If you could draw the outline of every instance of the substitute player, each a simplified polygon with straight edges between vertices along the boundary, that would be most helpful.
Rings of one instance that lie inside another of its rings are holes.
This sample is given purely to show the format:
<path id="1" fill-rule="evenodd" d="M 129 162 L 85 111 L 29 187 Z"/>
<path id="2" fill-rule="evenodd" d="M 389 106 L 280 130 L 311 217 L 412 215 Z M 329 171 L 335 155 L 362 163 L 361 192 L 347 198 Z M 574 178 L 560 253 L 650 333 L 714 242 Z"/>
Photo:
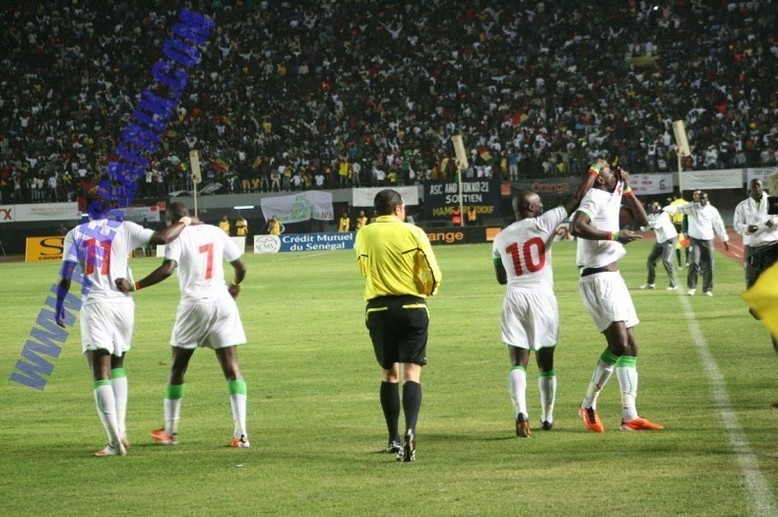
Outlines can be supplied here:
<path id="1" fill-rule="evenodd" d="M 151 286 L 167 278 L 177 269 L 181 296 L 171 340 L 172 364 L 164 401 L 164 428 L 152 431 L 152 438 L 165 445 L 176 445 L 178 441 L 178 427 L 181 403 L 185 392 L 184 375 L 194 351 L 199 347 L 207 347 L 214 350 L 228 384 L 228 389 L 234 424 L 233 437 L 228 446 L 236 448 L 250 448 L 246 425 L 247 386 L 240 371 L 237 346 L 246 343 L 246 337 L 235 300 L 240 292 L 239 286 L 246 274 L 246 268 L 241 259 L 241 251 L 223 231 L 214 226 L 203 224 L 191 225 L 176 241 L 166 247 L 164 261 L 156 270 L 134 284 L 125 279 L 117 279 L 117 286 L 123 291 L 128 292 Z M 171 219 L 174 223 L 188 217 L 187 207 L 180 203 L 172 203 L 170 207 Z M 223 260 L 229 261 L 234 270 L 234 278 L 228 287 L 225 283 Z"/>
<path id="2" fill-rule="evenodd" d="M 126 413 L 128 397 L 128 385 L 123 363 L 125 355 L 130 348 L 134 324 L 134 303 L 131 297 L 120 291 L 114 284 L 117 279 L 128 274 L 128 258 L 131 251 L 152 244 L 167 244 L 178 236 L 191 219 L 184 218 L 162 230 L 156 232 L 129 221 L 123 221 L 119 212 L 111 210 L 112 204 L 106 191 L 96 187 L 87 192 L 90 221 L 81 224 L 68 232 L 64 240 L 64 252 L 56 303 L 56 323 L 64 328 L 70 319 L 65 307 L 65 299 L 70 288 L 76 264 L 80 266 L 83 304 L 80 312 L 82 349 L 87 359 L 93 378 L 93 392 L 98 414 L 108 436 L 108 445 L 96 452 L 96 456 L 124 456 L 128 445 L 126 430 Z"/>
<path id="3" fill-rule="evenodd" d="M 597 328 L 606 338 L 607 348 L 601 355 L 579 411 L 580 415 L 588 429 L 594 432 L 604 432 L 604 427 L 598 416 L 596 405 L 599 394 L 615 369 L 621 390 L 622 410 L 621 430 L 660 430 L 664 427 L 638 416 L 636 405 L 638 378 L 636 366 L 638 348 L 632 329 L 639 321 L 628 289 L 618 270 L 618 260 L 627 253 L 623 245 L 643 237 L 629 230 L 619 231 L 619 215 L 622 201 L 632 211 L 639 226 L 648 226 L 646 211 L 626 183 L 626 172 L 617 169 L 613 170 L 605 160 L 597 160 L 587 171 L 595 177 L 594 186 L 585 196 L 573 217 L 572 230 L 578 241 L 578 258 L 580 267 L 579 292 Z"/>
<path id="4" fill-rule="evenodd" d="M 517 221 L 500 232 L 493 242 L 492 253 L 497 280 L 502 285 L 508 285 L 503 303 L 501 326 L 502 341 L 507 344 L 511 365 L 509 376 L 509 393 L 513 404 L 517 437 L 527 437 L 531 435 L 526 401 L 527 369 L 530 350 L 534 350 L 540 374 L 538 381 L 541 404 L 540 420 L 542 429 L 549 430 L 553 428 L 553 413 L 557 382 L 554 366 L 554 353 L 559 331 L 559 312 L 553 288 L 553 274 L 551 264 L 551 251 L 556 229 L 578 205 L 582 197 L 594 184 L 594 175 L 587 175 L 576 192 L 558 207 L 543 213 L 543 205 L 539 194 L 527 191 L 518 193 L 513 199 L 513 208 Z"/>

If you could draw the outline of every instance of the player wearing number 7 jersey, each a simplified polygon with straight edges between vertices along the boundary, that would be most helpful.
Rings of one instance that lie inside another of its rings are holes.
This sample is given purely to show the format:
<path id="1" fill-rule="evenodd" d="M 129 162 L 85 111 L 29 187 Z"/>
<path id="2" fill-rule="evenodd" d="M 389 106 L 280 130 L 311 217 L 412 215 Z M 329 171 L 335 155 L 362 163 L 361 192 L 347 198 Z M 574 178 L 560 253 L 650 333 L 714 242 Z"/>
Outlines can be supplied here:
<path id="1" fill-rule="evenodd" d="M 246 274 L 246 267 L 240 258 L 242 253 L 235 244 L 219 227 L 203 224 L 194 224 L 186 229 L 177 240 L 166 246 L 163 264 L 133 285 L 126 279 L 117 279 L 117 287 L 128 292 L 153 285 L 167 278 L 177 269 L 181 295 L 171 339 L 172 355 L 171 371 L 164 399 L 164 428 L 152 431 L 152 438 L 165 445 L 176 445 L 181 402 L 184 394 L 184 375 L 194 351 L 199 347 L 207 347 L 214 350 L 227 382 L 234 424 L 233 437 L 228 446 L 247 449 L 250 445 L 246 429 L 246 384 L 240 371 L 236 345 L 246 344 L 246 337 L 235 300 L 239 293 L 239 286 Z M 181 203 L 171 203 L 169 212 L 174 223 L 188 216 L 187 208 Z M 234 276 L 230 286 L 226 286 L 223 264 L 224 259 L 234 268 Z"/>
<path id="2" fill-rule="evenodd" d="M 594 179 L 587 175 L 575 193 L 557 208 L 544 213 L 540 196 L 533 192 L 520 192 L 513 198 L 513 207 L 517 221 L 500 232 L 493 242 L 493 258 L 497 281 L 507 287 L 502 309 L 501 332 L 503 342 L 508 345 L 511 368 L 509 376 L 509 393 L 513 403 L 517 437 L 527 437 L 531 435 L 526 400 L 526 372 L 530 351 L 534 349 L 540 373 L 538 383 L 541 402 L 540 422 L 544 431 L 553 428 L 553 412 L 557 382 L 554 367 L 554 351 L 558 339 L 559 323 L 558 307 L 553 288 L 553 276 L 551 264 L 551 249 L 556 229 L 578 205 L 582 197 L 593 185 Z"/>
<path id="3" fill-rule="evenodd" d="M 108 436 L 108 445 L 97 452 L 96 456 L 121 456 L 126 454 L 127 441 L 125 420 L 128 396 L 127 378 L 123 368 L 124 357 L 130 346 L 134 323 L 134 301 L 114 285 L 115 280 L 127 274 L 129 253 L 133 250 L 150 244 L 166 244 L 176 238 L 191 220 L 187 219 L 156 232 L 132 222 L 122 220 L 120 212 L 111 210 L 107 192 L 94 187 L 87 194 L 91 220 L 81 224 L 68 232 L 64 240 L 63 261 L 57 295 L 55 316 L 57 324 L 63 327 L 72 323 L 72 317 L 66 310 L 66 301 L 76 267 L 80 265 L 83 305 L 80 311 L 82 349 L 88 361 L 93 378 L 93 393 L 99 416 Z"/>

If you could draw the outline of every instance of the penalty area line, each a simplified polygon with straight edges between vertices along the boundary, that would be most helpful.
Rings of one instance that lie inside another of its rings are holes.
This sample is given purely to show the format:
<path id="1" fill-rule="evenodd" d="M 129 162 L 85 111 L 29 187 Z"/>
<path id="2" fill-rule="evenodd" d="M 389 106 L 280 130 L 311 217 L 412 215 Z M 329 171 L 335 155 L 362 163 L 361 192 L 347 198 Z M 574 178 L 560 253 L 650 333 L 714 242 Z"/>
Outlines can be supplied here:
<path id="1" fill-rule="evenodd" d="M 771 490 L 760 469 L 756 456 L 752 451 L 746 436 L 738 421 L 736 411 L 733 409 L 724 378 L 720 371 L 704 337 L 695 313 L 689 301 L 686 296 L 679 295 L 690 333 L 703 365 L 704 372 L 708 380 L 712 397 L 725 432 L 730 448 L 735 455 L 744 477 L 755 515 L 778 515 L 778 510 Z"/>

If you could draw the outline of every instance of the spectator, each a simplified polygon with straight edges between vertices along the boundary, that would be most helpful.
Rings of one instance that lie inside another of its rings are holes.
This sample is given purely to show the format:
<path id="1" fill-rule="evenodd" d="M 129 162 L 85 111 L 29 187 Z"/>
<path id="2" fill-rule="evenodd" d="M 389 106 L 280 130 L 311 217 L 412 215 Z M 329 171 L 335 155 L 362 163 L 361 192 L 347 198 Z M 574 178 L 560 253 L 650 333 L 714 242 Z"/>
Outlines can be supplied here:
<path id="1" fill-rule="evenodd" d="M 648 226 L 653 229 L 656 237 L 654 244 L 647 259 L 647 265 L 648 273 L 646 283 L 641 286 L 641 289 L 655 289 L 656 265 L 660 258 L 668 276 L 669 282 L 668 290 L 677 290 L 677 285 L 672 260 L 672 256 L 675 244 L 677 240 L 677 233 L 668 213 L 663 211 L 661 205 L 657 202 L 653 202 L 649 205 L 648 220 Z"/>
<path id="2" fill-rule="evenodd" d="M 236 235 L 239 236 L 244 236 L 244 237 L 248 235 L 248 225 L 246 220 L 241 214 L 235 223 L 236 229 Z"/>
<path id="3" fill-rule="evenodd" d="M 225 233 L 225 234 L 229 236 L 230 234 L 231 226 L 228 219 L 227 214 L 224 214 L 218 225 Z"/>
<path id="4" fill-rule="evenodd" d="M 778 52 L 772 37 L 776 14 L 770 2 L 745 2 L 731 9 L 714 2 L 675 2 L 656 13 L 648 2 L 617 8 L 604 4 L 519 2 L 517 9 L 494 9 L 493 2 L 475 0 L 462 10 L 454 0 L 400 4 L 369 0 L 307 5 L 304 17 L 298 5 L 289 2 L 237 3 L 229 9 L 197 4 L 197 10 L 218 18 L 220 32 L 189 79 L 197 88 L 186 91 L 170 123 L 163 147 L 164 176 L 152 186 L 157 197 L 176 187 L 176 169 L 192 147 L 228 167 L 217 173 L 208 166 L 211 181 L 232 185 L 233 169 L 242 174 L 249 155 L 277 167 L 308 159 L 337 172 L 342 156 L 352 164 L 351 185 L 358 185 L 352 166 L 359 161 L 383 183 L 392 168 L 399 183 L 411 180 L 416 158 L 442 178 L 452 173 L 439 154 L 450 147 L 451 134 L 464 133 L 472 149 L 484 149 L 473 163 L 483 175 L 507 173 L 510 179 L 537 176 L 563 162 L 567 175 L 582 172 L 594 154 L 619 154 L 635 172 L 650 172 L 676 161 L 669 129 L 674 119 L 685 119 L 692 155 L 685 167 L 775 166 L 778 128 L 775 116 L 775 92 L 768 71 L 775 69 Z M 167 2 L 149 0 L 141 17 L 132 9 L 114 9 L 110 3 L 3 3 L 0 13 L 14 24 L 0 34 L 3 65 L 15 79 L 6 83 L 0 112 L 5 130 L 0 138 L 0 161 L 27 180 L 34 171 L 33 160 L 65 161 L 92 176 L 113 153 L 126 121 L 127 106 L 147 84 L 150 55 L 160 49 L 169 31 Z M 568 78 L 583 68 L 605 70 L 583 85 Z M 6 180 L 4 200 L 14 193 L 14 184 Z"/>
<path id="5" fill-rule="evenodd" d="M 716 233 L 723 242 L 726 250 L 729 250 L 727 232 L 718 210 L 708 203 L 708 193 L 696 189 L 693 193 L 693 202 L 683 206 L 671 205 L 664 209 L 672 212 L 680 211 L 688 216 L 688 234 L 690 241 L 690 263 L 687 278 L 688 295 L 693 296 L 696 292 L 698 276 L 701 272 L 703 280 L 703 295 L 712 297 L 713 281 L 714 257 L 713 239 Z"/>

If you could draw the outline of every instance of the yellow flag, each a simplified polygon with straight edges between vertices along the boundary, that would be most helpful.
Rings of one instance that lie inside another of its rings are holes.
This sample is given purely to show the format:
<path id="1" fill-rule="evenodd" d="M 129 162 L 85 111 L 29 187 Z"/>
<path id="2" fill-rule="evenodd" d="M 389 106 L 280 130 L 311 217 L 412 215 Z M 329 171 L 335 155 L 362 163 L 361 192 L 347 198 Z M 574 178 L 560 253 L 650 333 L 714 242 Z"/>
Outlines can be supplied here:
<path id="1" fill-rule="evenodd" d="M 761 274 L 756 282 L 745 292 L 741 296 L 753 311 L 769 329 L 773 336 L 778 336 L 778 263 L 776 263 Z"/>

